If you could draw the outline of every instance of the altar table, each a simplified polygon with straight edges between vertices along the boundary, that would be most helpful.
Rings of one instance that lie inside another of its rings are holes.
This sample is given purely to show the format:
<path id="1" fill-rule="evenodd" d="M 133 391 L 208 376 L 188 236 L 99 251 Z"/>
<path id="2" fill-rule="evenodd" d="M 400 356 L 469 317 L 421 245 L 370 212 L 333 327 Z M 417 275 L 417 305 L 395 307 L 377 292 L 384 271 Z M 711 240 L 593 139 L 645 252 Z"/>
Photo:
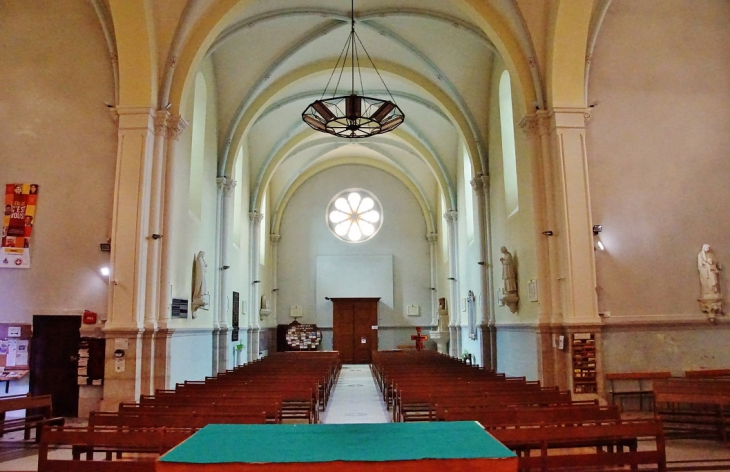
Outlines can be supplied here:
<path id="1" fill-rule="evenodd" d="M 464 471 L 517 472 L 517 460 L 516 455 L 482 429 L 477 422 L 427 422 L 422 423 L 344 424 L 208 425 L 160 458 L 157 463 L 157 472 L 234 472 L 263 471 L 270 472 L 379 471 L 396 472 Z"/>

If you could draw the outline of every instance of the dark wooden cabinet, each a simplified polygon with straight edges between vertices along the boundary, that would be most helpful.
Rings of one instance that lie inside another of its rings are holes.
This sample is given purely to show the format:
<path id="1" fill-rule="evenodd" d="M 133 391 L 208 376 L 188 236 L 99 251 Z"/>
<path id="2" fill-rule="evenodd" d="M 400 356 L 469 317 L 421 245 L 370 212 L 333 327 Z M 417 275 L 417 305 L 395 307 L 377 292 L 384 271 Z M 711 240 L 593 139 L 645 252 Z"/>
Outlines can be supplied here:
<path id="1" fill-rule="evenodd" d="M 333 349 L 339 351 L 342 363 L 369 364 L 372 360 L 372 351 L 378 350 L 378 306 L 379 298 L 332 298 L 333 306 Z"/>

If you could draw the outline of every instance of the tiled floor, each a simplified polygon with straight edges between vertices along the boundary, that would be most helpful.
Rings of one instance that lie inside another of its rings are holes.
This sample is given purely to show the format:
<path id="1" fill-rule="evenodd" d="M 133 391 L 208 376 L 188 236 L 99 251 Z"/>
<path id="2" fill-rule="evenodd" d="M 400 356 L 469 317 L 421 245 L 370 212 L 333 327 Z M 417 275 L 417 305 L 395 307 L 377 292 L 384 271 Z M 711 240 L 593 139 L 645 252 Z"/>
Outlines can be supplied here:
<path id="1" fill-rule="evenodd" d="M 385 423 L 390 422 L 390 416 L 384 405 L 380 393 L 377 389 L 368 365 L 343 365 L 338 381 L 333 391 L 327 410 L 322 414 L 321 423 L 332 424 L 363 423 Z"/>
<path id="2" fill-rule="evenodd" d="M 342 369 L 337 384 L 333 390 L 327 410 L 321 414 L 321 422 L 331 424 L 354 423 L 390 423 L 390 416 L 376 387 L 368 365 L 345 365 Z M 711 470 L 730 470 L 730 445 L 724 445 L 716 441 L 678 440 L 667 440 L 666 449 L 669 470 L 693 472 Z M 0 442 L 0 471 L 37 471 L 37 446 L 29 442 L 22 442 L 22 432 L 8 434 Z M 70 457 L 70 448 L 50 452 L 52 457 Z M 633 414 L 628 416 L 634 417 L 641 416 Z"/>

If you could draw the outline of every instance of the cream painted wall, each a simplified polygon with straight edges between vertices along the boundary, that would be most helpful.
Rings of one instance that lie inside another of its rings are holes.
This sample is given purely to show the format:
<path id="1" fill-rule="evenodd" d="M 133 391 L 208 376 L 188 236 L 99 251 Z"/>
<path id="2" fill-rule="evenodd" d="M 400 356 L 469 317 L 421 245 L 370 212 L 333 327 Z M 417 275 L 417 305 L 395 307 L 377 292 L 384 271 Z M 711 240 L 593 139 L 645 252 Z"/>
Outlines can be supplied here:
<path id="1" fill-rule="evenodd" d="M 481 291 L 480 266 L 476 263 L 480 262 L 480 239 L 478 218 L 477 197 L 470 182 L 465 180 L 464 166 L 465 164 L 463 156 L 465 151 L 464 146 L 460 145 L 458 149 L 457 195 L 458 201 L 458 248 L 459 271 L 458 278 L 460 294 L 460 300 L 452 306 L 458 310 L 459 320 L 462 327 L 462 354 L 465 351 L 475 355 L 477 363 L 482 364 L 480 343 L 479 339 L 469 339 L 468 311 L 462 311 L 470 290 L 475 294 L 476 326 L 480 325 L 480 297 L 483 295 Z M 470 239 L 467 229 L 468 224 L 473 224 L 473 235 Z M 471 195 L 472 206 L 467 208 L 467 193 Z"/>
<path id="2" fill-rule="evenodd" d="M 215 79 L 212 64 L 208 58 L 201 66 L 201 71 L 206 82 L 207 94 L 203 169 L 201 215 L 199 219 L 189 208 L 190 155 L 192 130 L 194 123 L 190 124 L 181 137 L 177 149 L 177 163 L 174 183 L 175 205 L 173 211 L 173 235 L 168 234 L 172 240 L 172 255 L 173 267 L 172 271 L 173 297 L 191 300 L 192 266 L 195 255 L 200 251 L 204 251 L 207 265 L 206 279 L 207 289 L 211 293 L 209 310 L 197 309 L 195 320 L 190 316 L 186 319 L 173 318 L 170 326 L 178 331 L 174 334 L 170 362 L 170 367 L 172 374 L 184 370 L 188 373 L 186 379 L 209 375 L 212 363 L 211 334 L 199 334 L 191 338 L 185 329 L 212 329 L 217 299 L 217 288 L 215 284 L 217 266 L 216 259 L 217 149 L 217 141 L 216 134 L 217 124 Z M 173 355 L 180 343 L 187 344 L 189 350 L 194 345 L 195 356 L 185 355 Z M 192 116 L 192 102 L 187 108 Z M 207 343 L 207 349 L 196 343 Z M 192 90 L 188 100 L 193 99 Z"/>
<path id="3" fill-rule="evenodd" d="M 278 322 L 284 324 L 290 323 L 289 310 L 292 305 L 303 306 L 304 317 L 298 321 L 305 323 L 316 323 L 322 327 L 331 326 L 331 313 L 315 313 L 316 255 L 381 255 L 392 254 L 394 259 L 394 310 L 386 310 L 381 303 L 380 326 L 428 326 L 431 320 L 429 249 L 426 239 L 426 225 L 417 202 L 410 191 L 395 178 L 384 172 L 370 167 L 347 165 L 326 170 L 316 175 L 302 185 L 293 196 L 282 218 L 278 272 L 279 290 Z M 325 210 L 332 197 L 341 190 L 355 187 L 364 188 L 374 193 L 383 205 L 383 226 L 372 240 L 357 244 L 342 242 L 332 235 L 325 223 Z M 401 335 L 381 335 L 380 349 L 393 348 L 404 341 L 406 330 Z M 412 304 L 420 305 L 422 314 L 418 317 L 405 316 L 406 306 Z M 322 346 L 326 349 L 332 349 L 329 334 Z"/>
<path id="4" fill-rule="evenodd" d="M 506 327 L 513 325 L 535 325 L 538 321 L 538 303 L 528 301 L 528 285 L 530 280 L 537 279 L 537 265 L 533 208 L 532 175 L 525 133 L 515 124 L 515 139 L 517 166 L 519 210 L 510 216 L 506 212 L 499 108 L 492 107 L 490 119 L 490 156 L 489 179 L 490 185 L 489 200 L 491 221 L 493 286 L 494 299 L 492 303 L 497 327 L 497 370 L 508 375 L 525 376 L 533 380 L 537 378 L 537 353 L 536 337 L 533 329 L 515 329 Z M 503 288 L 500 246 L 506 246 L 513 256 L 517 270 L 519 303 L 518 310 L 514 315 L 507 306 L 498 306 L 497 299 L 498 289 Z M 499 81 L 504 68 L 504 64 L 496 63 L 492 78 L 492 103 L 499 103 Z M 522 119 L 513 99 L 514 120 L 518 122 Z M 516 83 L 512 80 L 513 98 L 516 94 Z M 538 286 L 538 292 L 543 288 Z"/>
<path id="5" fill-rule="evenodd" d="M 0 269 L 0 321 L 31 322 L 32 314 L 65 314 L 65 310 L 92 310 L 102 314 L 107 313 L 107 279 L 99 274 L 100 267 L 109 264 L 109 254 L 100 252 L 99 244 L 108 240 L 111 226 L 117 136 L 116 127 L 104 103 L 114 103 L 114 88 L 109 54 L 99 22 L 90 3 L 71 0 L 59 0 L 52 2 L 1 2 L 0 7 L 0 90 L 0 184 L 16 182 L 36 183 L 40 185 L 36 222 L 31 240 L 32 268 L 25 270 Z"/>
<path id="6" fill-rule="evenodd" d="M 591 200 L 594 223 L 604 225 L 600 237 L 607 250 L 596 254 L 599 311 L 610 311 L 613 322 L 622 317 L 645 317 L 653 315 L 695 315 L 700 313 L 696 299 L 700 295 L 696 256 L 704 243 L 710 244 L 721 263 L 730 266 L 730 221 L 724 206 L 730 199 L 730 160 L 727 153 L 730 148 L 730 110 L 726 105 L 730 98 L 730 3 L 711 0 L 614 0 L 607 13 L 593 55 L 589 85 L 589 103 L 595 103 L 587 135 Z M 722 282 L 727 307 L 730 290 L 728 272 L 723 270 Z"/>

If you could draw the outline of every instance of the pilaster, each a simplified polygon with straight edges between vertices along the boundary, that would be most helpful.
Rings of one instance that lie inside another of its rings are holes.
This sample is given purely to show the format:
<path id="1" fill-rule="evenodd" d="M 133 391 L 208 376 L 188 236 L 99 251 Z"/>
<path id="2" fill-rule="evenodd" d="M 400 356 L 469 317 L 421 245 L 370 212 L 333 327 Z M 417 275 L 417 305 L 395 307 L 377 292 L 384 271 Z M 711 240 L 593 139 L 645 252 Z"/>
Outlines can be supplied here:
<path id="1" fill-rule="evenodd" d="M 437 285 L 437 253 L 438 233 L 430 233 L 425 236 L 429 244 L 430 264 L 430 289 L 431 295 L 432 315 L 431 324 L 435 330 L 438 325 L 439 316 L 438 311 L 438 305 L 436 285 Z"/>
<path id="2" fill-rule="evenodd" d="M 251 284 L 249 302 L 250 309 L 249 324 L 248 361 L 259 359 L 259 337 L 260 325 L 259 321 L 260 299 L 259 291 L 260 279 L 260 246 L 263 242 L 260 239 L 260 226 L 264 215 L 257 211 L 249 212 L 249 216 L 251 223 L 249 226 L 250 230 L 250 246 L 251 250 L 250 257 L 250 276 Z"/>
<path id="3" fill-rule="evenodd" d="M 460 307 L 459 288 L 457 276 L 459 274 L 458 267 L 458 228 L 457 223 L 458 215 L 458 211 L 454 210 L 446 211 L 443 216 L 447 223 L 448 235 L 449 263 L 449 278 L 448 276 L 450 291 L 450 318 L 449 322 L 450 330 L 450 353 L 452 357 L 458 357 L 460 354 L 461 339 L 457 336 L 455 327 L 459 325 Z"/>

